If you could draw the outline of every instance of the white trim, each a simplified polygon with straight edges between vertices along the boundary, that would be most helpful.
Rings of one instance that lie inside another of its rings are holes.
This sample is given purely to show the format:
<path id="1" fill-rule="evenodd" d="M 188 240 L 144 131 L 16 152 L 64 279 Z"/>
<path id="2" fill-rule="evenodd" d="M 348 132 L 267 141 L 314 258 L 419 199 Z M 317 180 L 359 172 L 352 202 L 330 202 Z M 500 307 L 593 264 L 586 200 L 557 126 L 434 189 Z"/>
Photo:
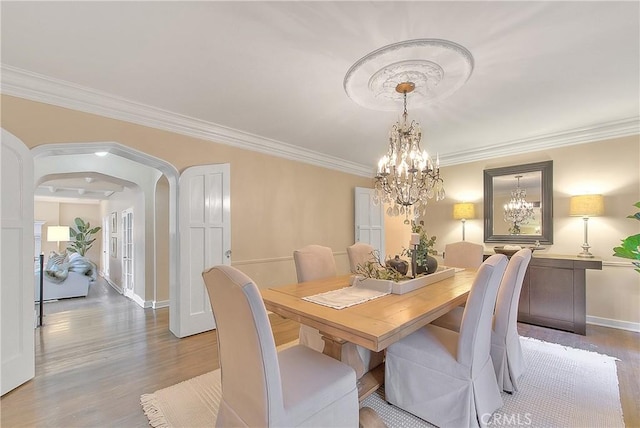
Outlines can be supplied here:
<path id="1" fill-rule="evenodd" d="M 587 324 L 589 324 L 607 327 L 624 330 L 635 332 L 640 332 L 640 322 L 631 322 L 627 321 L 604 318 L 592 316 L 587 316 L 586 319 Z"/>
<path id="2" fill-rule="evenodd" d="M 601 262 L 603 266 L 616 267 L 635 268 L 635 266 L 632 262 L 616 261 L 605 261 L 607 260 Z"/>
<path id="3" fill-rule="evenodd" d="M 142 299 L 134 293 L 129 296 L 125 296 L 143 308 L 151 308 L 156 309 L 161 307 L 165 307 L 169 306 L 169 301 L 156 302 L 150 301 L 146 301 Z M 100 276 L 113 288 L 120 294 L 124 296 L 122 288 L 101 273 Z"/>
<path id="4" fill-rule="evenodd" d="M 277 257 L 257 259 L 253 259 L 236 261 L 234 260 L 231 264 L 232 266 L 236 266 L 256 264 L 271 263 L 282 262 L 286 262 L 293 261 L 293 256 L 284 256 L 282 257 Z M 339 256 L 343 256 L 347 255 L 347 251 L 335 251 L 333 253 L 334 257 Z"/>
<path id="5" fill-rule="evenodd" d="M 152 308 L 154 309 L 158 309 L 168 307 L 170 306 L 170 302 L 169 300 L 166 300 L 162 301 L 153 301 L 152 304 Z"/>
<path id="6" fill-rule="evenodd" d="M 473 150 L 467 150 L 447 155 L 440 155 L 441 165 L 447 166 L 500 157 L 580 144 L 630 136 L 640 134 L 640 117 L 633 117 L 620 120 L 596 124 L 589 126 L 533 137 L 510 141 L 488 146 Z"/>
<path id="7" fill-rule="evenodd" d="M 106 280 L 109 285 L 120 294 L 122 295 L 123 293 L 123 289 L 115 283 L 108 277 L 104 275 L 104 273 L 101 274 L 101 275 L 104 280 Z"/>
<path id="8" fill-rule="evenodd" d="M 125 121 L 245 149 L 365 177 L 373 177 L 374 166 L 359 164 L 298 147 L 293 145 L 204 121 L 128 100 L 103 92 L 7 65 L 2 65 L 0 70 L 2 75 L 2 83 L 1 92 L 5 94 Z"/>
<path id="9" fill-rule="evenodd" d="M 335 170 L 363 177 L 373 177 L 375 166 L 363 165 L 245 132 L 135 102 L 93 89 L 7 65 L 1 65 L 0 70 L 2 77 L 0 93 L 125 121 L 214 142 Z M 501 143 L 474 150 L 465 150 L 440 157 L 441 165 L 448 166 L 499 157 L 640 134 L 640 116 L 597 124 L 585 127 Z"/>
<path id="10" fill-rule="evenodd" d="M 154 302 L 150 301 L 146 301 L 142 299 L 136 294 L 135 293 L 131 296 L 127 298 L 129 298 L 141 307 L 146 309 L 147 308 L 152 308 Z"/>

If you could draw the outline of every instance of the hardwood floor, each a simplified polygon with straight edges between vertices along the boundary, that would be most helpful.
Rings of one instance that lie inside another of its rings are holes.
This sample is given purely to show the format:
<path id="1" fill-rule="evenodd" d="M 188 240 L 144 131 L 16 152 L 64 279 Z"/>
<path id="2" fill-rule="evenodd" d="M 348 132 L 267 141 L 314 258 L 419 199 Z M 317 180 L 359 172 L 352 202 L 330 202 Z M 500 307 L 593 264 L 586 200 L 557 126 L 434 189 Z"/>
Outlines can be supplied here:
<path id="1" fill-rule="evenodd" d="M 142 308 L 117 293 L 101 279 L 92 285 L 89 298 L 72 299 L 44 305 L 45 325 L 36 330 L 36 378 L 2 397 L 0 403 L 1 427 L 149 427 L 139 402 L 140 396 L 218 368 L 216 331 L 208 332 L 182 339 L 175 338 L 168 330 L 168 308 L 155 310 Z M 521 324 L 519 328 L 522 335 L 614 356 L 620 359 L 617 364 L 625 423 L 629 427 L 640 427 L 640 334 L 589 325 L 585 336 Z M 270 318 L 277 344 L 286 343 L 298 337 L 298 324 L 271 314 Z"/>

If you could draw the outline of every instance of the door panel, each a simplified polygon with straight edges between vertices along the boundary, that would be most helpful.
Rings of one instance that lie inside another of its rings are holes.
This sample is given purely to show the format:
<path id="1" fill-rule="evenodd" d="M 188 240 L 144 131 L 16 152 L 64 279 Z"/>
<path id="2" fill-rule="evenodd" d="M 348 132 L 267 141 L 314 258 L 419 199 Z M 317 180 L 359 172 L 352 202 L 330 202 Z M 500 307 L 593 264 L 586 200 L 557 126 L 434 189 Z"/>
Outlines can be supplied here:
<path id="1" fill-rule="evenodd" d="M 33 158 L 26 146 L 16 137 L 2 129 L 1 160 L 1 251 L 0 255 L 1 265 L 0 309 L 1 313 L 1 358 L 0 387 L 2 395 L 34 377 L 35 373 L 34 330 L 35 319 L 34 302 L 34 276 L 33 265 L 34 249 Z"/>
<path id="2" fill-rule="evenodd" d="M 231 259 L 225 255 L 230 249 L 230 168 L 228 164 L 191 167 L 184 171 L 180 178 L 179 187 L 180 263 L 180 280 L 181 284 L 178 300 L 180 319 L 176 331 L 172 330 L 177 337 L 183 337 L 215 328 L 215 323 L 201 273 L 212 266 L 231 263 Z"/>

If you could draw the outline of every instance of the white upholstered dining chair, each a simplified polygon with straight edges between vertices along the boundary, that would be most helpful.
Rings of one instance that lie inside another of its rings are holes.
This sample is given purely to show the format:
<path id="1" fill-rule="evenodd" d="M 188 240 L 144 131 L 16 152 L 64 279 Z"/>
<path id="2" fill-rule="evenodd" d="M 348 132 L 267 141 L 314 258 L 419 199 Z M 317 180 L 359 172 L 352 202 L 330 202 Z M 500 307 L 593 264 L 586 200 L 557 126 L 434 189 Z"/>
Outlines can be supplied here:
<path id="1" fill-rule="evenodd" d="M 483 262 L 484 247 L 482 245 L 466 241 L 462 241 L 458 242 L 452 243 L 446 245 L 445 248 L 443 261 L 445 266 L 449 267 L 453 267 L 473 269 L 478 269 Z"/>
<path id="2" fill-rule="evenodd" d="M 374 247 L 368 244 L 360 242 L 358 242 L 346 248 L 349 260 L 350 266 L 350 271 L 355 274 L 358 265 L 363 265 L 368 261 L 375 261 L 374 251 L 375 251 Z"/>
<path id="3" fill-rule="evenodd" d="M 493 319 L 493 324 L 491 338 L 491 355 L 499 388 L 510 393 L 518 390 L 518 380 L 525 370 L 525 366 L 517 326 L 518 306 L 524 277 L 532 256 L 531 249 L 522 249 L 515 253 L 510 259 L 499 288 Z M 432 324 L 452 330 L 459 331 L 463 313 L 463 308 L 457 307 L 441 317 L 433 321 Z"/>
<path id="4" fill-rule="evenodd" d="M 221 368 L 222 394 L 216 423 L 217 427 L 330 426 L 353 427 L 358 426 L 359 414 L 358 394 L 355 374 L 352 368 L 345 364 L 301 345 L 297 345 L 277 352 L 267 312 L 257 287 L 248 276 L 230 266 L 216 266 L 202 273 L 217 325 L 218 347 Z"/>
<path id="5" fill-rule="evenodd" d="M 385 367 L 385 392 L 387 401 L 439 427 L 485 426 L 492 413 L 503 405 L 490 355 L 491 323 L 498 287 L 507 265 L 507 259 L 505 255 L 497 254 L 488 258 L 479 268 L 472 286 L 465 308 L 459 333 L 429 324 L 387 347 Z"/>
<path id="6" fill-rule="evenodd" d="M 297 276 L 299 283 L 336 276 L 337 272 L 335 261 L 331 248 L 313 244 L 297 250 L 293 253 Z M 384 352 L 373 352 L 363 347 L 350 343 L 345 343 L 342 349 L 342 361 L 354 368 L 358 379 L 367 372 L 381 364 L 384 358 Z M 319 352 L 323 352 L 325 343 L 319 331 L 312 327 L 301 324 L 299 333 L 300 343 L 309 347 Z"/>
<path id="7" fill-rule="evenodd" d="M 293 254 L 297 277 L 299 283 L 336 276 L 337 270 L 334 257 L 331 248 L 313 244 L 294 251 Z M 321 335 L 317 329 L 301 324 L 299 332 L 299 337 L 300 343 L 309 347 L 319 352 L 323 352 L 324 346 L 324 342 Z"/>

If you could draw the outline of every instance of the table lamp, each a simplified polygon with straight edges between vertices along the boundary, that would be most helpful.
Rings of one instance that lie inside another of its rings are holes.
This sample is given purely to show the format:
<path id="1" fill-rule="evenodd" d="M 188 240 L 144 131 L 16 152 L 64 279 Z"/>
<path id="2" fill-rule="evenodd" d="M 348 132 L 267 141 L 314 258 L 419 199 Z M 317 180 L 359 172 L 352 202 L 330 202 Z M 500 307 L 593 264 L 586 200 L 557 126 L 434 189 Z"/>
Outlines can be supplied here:
<path id="1" fill-rule="evenodd" d="M 577 255 L 578 257 L 589 258 L 595 257 L 589 251 L 590 246 L 588 243 L 588 221 L 589 217 L 599 216 L 603 214 L 604 210 L 603 195 L 595 195 L 579 195 L 571 197 L 569 213 L 570 216 L 579 216 L 583 217 L 584 223 L 584 242 L 582 246 L 583 251 Z"/>
<path id="2" fill-rule="evenodd" d="M 465 241 L 465 223 L 467 219 L 471 219 L 475 218 L 475 207 L 473 203 L 458 203 L 453 205 L 453 218 L 457 220 L 461 220 L 462 224 L 462 240 Z"/>
<path id="3" fill-rule="evenodd" d="M 48 226 L 47 231 L 47 242 L 57 242 L 58 250 L 60 252 L 59 245 L 59 241 L 70 241 L 70 228 L 67 226 Z"/>

